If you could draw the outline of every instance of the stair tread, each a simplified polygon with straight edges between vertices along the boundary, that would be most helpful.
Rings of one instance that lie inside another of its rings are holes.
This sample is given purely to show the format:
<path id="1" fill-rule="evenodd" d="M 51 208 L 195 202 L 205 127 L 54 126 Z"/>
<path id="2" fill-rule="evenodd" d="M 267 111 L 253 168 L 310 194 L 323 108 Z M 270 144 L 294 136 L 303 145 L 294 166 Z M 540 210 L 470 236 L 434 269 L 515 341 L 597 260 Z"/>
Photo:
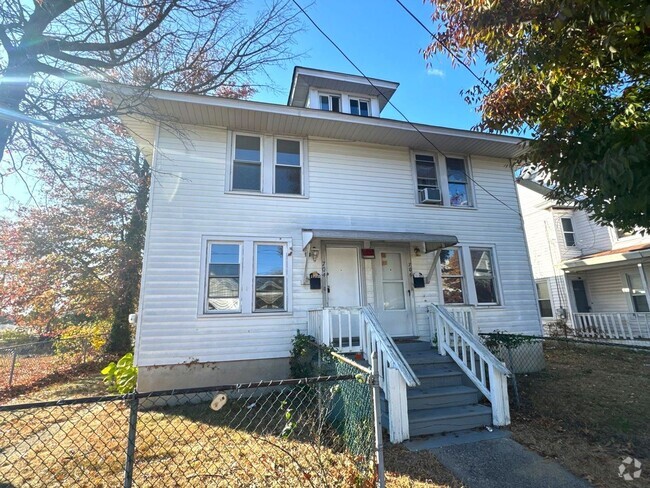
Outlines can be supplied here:
<path id="1" fill-rule="evenodd" d="M 437 364 L 433 365 L 415 365 L 413 368 L 414 373 L 419 377 L 446 376 L 449 375 L 463 375 L 462 371 L 454 364 Z"/>
<path id="2" fill-rule="evenodd" d="M 416 387 L 407 389 L 408 398 L 415 398 L 429 396 L 474 393 L 478 393 L 478 389 L 474 387 L 462 385 L 452 385 L 446 386 L 424 388 Z"/>
<path id="3" fill-rule="evenodd" d="M 474 405 L 454 406 L 450 407 L 430 408 L 419 410 L 415 410 L 409 413 L 409 419 L 410 423 L 415 422 L 419 422 L 434 421 L 444 419 L 467 417 L 482 415 L 487 415 L 491 417 L 491 408 L 487 406 L 478 404 L 472 404 Z"/>

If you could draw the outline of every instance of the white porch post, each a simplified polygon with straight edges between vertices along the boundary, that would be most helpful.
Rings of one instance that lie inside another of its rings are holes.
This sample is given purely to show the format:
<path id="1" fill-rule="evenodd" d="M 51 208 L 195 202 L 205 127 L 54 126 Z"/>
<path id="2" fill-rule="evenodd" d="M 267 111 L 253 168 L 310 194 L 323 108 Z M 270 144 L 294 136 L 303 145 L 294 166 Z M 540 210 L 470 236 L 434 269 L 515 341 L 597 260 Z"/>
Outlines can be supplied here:
<path id="1" fill-rule="evenodd" d="M 389 367 L 386 371 L 387 379 L 387 393 L 389 420 L 389 425 L 390 441 L 393 443 L 399 443 L 409 439 L 410 435 L 409 430 L 408 403 L 407 396 L 407 386 L 401 374 L 397 369 Z"/>
<path id="2" fill-rule="evenodd" d="M 650 308 L 650 291 L 648 285 L 648 280 L 647 280 L 643 264 L 639 262 L 638 266 L 639 274 L 640 274 L 641 282 L 645 292 L 645 298 L 648 305 Z"/>
<path id="3" fill-rule="evenodd" d="M 331 316 L 331 311 L 327 308 L 322 309 L 322 343 L 327 346 L 331 346 L 332 344 Z"/>
<path id="4" fill-rule="evenodd" d="M 495 370 L 494 366 L 490 365 L 489 368 L 489 376 L 492 412 L 493 422 L 495 426 L 505 426 L 510 424 L 510 418 L 509 403 L 507 385 L 507 377 Z"/>

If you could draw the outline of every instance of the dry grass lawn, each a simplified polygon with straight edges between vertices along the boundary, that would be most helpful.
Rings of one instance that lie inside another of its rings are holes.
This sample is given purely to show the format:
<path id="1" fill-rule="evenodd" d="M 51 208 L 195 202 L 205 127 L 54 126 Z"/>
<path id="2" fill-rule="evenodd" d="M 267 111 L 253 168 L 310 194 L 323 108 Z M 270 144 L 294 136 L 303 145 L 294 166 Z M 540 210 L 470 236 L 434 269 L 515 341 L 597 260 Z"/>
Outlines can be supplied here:
<path id="1" fill-rule="evenodd" d="M 306 435 L 307 431 L 285 438 L 270 433 L 286 421 L 283 415 L 266 415 L 258 424 L 245 422 L 245 408 L 232 401 L 230 418 L 227 410 L 212 412 L 205 404 L 187 405 L 145 410 L 139 412 L 134 486 L 167 486 L 262 487 L 275 486 L 334 487 L 371 486 L 359 480 L 359 459 L 343 453 L 334 445 L 317 447 Z M 129 408 L 123 402 L 112 402 L 64 406 L 0 414 L 0 486 L 58 486 L 111 487 L 121 485 L 126 448 Z M 410 453 L 401 446 L 386 445 L 385 452 L 388 486 L 400 488 L 457 488 L 461 486 L 429 453 Z M 16 398 L 10 403 L 20 403 L 104 394 L 100 376 L 86 375 L 76 379 Z M 241 426 L 230 427 L 234 410 L 242 418 Z"/>
<path id="2" fill-rule="evenodd" d="M 650 391 L 650 353 L 615 347 L 603 347 L 546 341 L 545 346 L 546 370 L 540 373 L 518 376 L 523 404 L 521 410 L 512 410 L 513 416 L 512 431 L 514 439 L 547 457 L 555 459 L 577 475 L 582 477 L 599 487 L 650 487 Z M 640 479 L 628 483 L 618 476 L 618 468 L 623 458 L 628 456 L 639 459 L 646 467 Z"/>

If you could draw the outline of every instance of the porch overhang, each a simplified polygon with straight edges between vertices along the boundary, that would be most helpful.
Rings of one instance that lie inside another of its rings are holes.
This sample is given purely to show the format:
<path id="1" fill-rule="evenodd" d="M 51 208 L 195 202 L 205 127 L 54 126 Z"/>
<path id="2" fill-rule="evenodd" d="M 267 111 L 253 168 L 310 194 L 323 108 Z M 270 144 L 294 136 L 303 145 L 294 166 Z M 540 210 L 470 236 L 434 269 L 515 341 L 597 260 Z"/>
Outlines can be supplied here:
<path id="1" fill-rule="evenodd" d="M 434 252 L 441 249 L 452 246 L 458 243 L 457 237 L 450 235 L 406 232 L 395 232 L 360 230 L 311 229 L 302 229 L 303 243 L 303 250 L 307 250 L 309 246 L 314 239 L 359 241 L 408 243 L 415 243 L 423 246 L 423 251 L 426 253 Z"/>
<path id="2" fill-rule="evenodd" d="M 591 255 L 565 261 L 559 267 L 567 273 L 574 272 L 585 271 L 590 269 L 614 267 L 624 265 L 643 263 L 650 258 L 650 245 L 643 245 L 615 250 L 602 252 Z"/>

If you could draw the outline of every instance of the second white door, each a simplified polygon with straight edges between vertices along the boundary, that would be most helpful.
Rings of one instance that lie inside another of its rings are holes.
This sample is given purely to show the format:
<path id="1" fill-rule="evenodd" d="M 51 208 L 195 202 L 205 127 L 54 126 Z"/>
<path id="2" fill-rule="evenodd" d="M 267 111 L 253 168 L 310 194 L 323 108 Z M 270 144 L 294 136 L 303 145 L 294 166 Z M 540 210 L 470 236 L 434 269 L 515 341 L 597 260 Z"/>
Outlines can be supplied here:
<path id="1" fill-rule="evenodd" d="M 411 293 L 410 289 L 407 256 L 407 252 L 399 249 L 376 249 L 376 259 L 374 268 L 375 282 L 375 308 L 382 327 L 392 336 L 413 336 L 413 326 L 411 308 Z"/>

